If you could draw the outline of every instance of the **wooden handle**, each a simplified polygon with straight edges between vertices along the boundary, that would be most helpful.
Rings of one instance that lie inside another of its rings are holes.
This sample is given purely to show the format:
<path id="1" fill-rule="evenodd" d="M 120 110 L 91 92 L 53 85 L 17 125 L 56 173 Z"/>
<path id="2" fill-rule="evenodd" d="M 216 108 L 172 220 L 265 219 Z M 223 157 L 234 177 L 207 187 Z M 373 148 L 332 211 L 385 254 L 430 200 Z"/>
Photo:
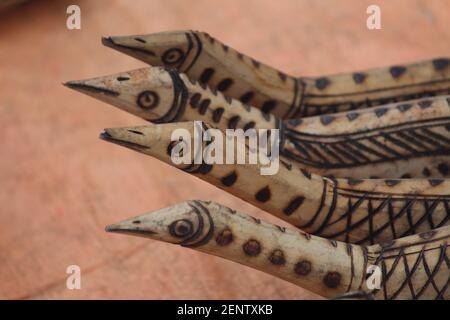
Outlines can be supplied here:
<path id="1" fill-rule="evenodd" d="M 107 231 L 145 237 L 180 245 L 236 262 L 270 274 L 300 286 L 325 297 L 333 297 L 356 291 L 361 291 L 377 299 L 420 299 L 449 298 L 448 290 L 449 272 L 447 243 L 450 237 L 450 227 L 441 228 L 428 233 L 397 240 L 384 247 L 377 245 L 366 247 L 328 240 L 268 223 L 212 202 L 190 201 L 132 218 L 106 227 Z M 380 268 L 381 281 L 379 290 L 370 290 L 365 282 L 367 267 L 372 264 Z"/>
<path id="2" fill-rule="evenodd" d="M 154 157 L 196 176 L 276 216 L 311 233 L 334 239 L 360 243 L 370 243 L 383 242 L 396 238 L 428 230 L 448 224 L 450 218 L 449 195 L 450 181 L 437 179 L 429 180 L 387 180 L 331 179 L 306 172 L 280 162 L 279 171 L 274 175 L 261 175 L 262 164 L 208 164 L 204 162 L 197 164 L 174 165 L 170 156 L 172 148 L 182 142 L 171 141 L 171 134 L 177 129 L 183 129 L 190 133 L 191 140 L 196 133 L 200 135 L 205 128 L 196 126 L 191 122 L 185 122 L 134 127 L 105 129 L 102 138 Z M 248 146 L 237 141 L 235 145 L 245 152 L 248 160 Z M 225 145 L 216 145 L 222 152 L 225 160 L 227 151 Z M 198 143 L 197 150 L 193 150 L 192 155 L 200 153 L 202 145 Z M 193 141 L 189 141 L 192 145 L 196 146 Z"/>
<path id="3" fill-rule="evenodd" d="M 107 46 L 139 59 L 153 66 L 164 66 L 177 69 L 192 79 L 199 81 L 231 97 L 252 105 L 264 111 L 285 119 L 345 111 L 430 96 L 448 94 L 450 89 L 450 59 L 442 58 L 416 63 L 315 78 L 293 77 L 264 64 L 233 49 L 210 36 L 206 33 L 193 31 L 176 31 L 151 34 L 103 38 L 103 43 Z"/>

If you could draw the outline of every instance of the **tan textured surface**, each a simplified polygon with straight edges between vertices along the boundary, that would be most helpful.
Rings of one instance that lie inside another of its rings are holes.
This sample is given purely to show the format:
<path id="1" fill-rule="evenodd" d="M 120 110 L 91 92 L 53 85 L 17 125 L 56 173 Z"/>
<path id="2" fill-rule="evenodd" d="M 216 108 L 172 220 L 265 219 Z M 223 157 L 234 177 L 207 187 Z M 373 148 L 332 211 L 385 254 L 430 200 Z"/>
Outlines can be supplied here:
<path id="1" fill-rule="evenodd" d="M 450 3 L 445 0 L 402 0 L 376 1 L 381 5 L 383 31 L 368 31 L 365 25 L 366 7 L 375 1 L 349 0 L 335 1 L 181 1 L 163 0 L 143 1 L 75 1 L 82 9 L 82 31 L 70 31 L 65 28 L 65 9 L 70 1 L 41 1 L 37 0 L 2 13 L 0 21 L 0 142 L 2 153 L 0 160 L 0 298 L 125 298 L 304 299 L 317 298 L 313 294 L 265 274 L 213 257 L 182 248 L 136 238 L 107 234 L 102 230 L 106 224 L 189 199 L 209 199 L 274 222 L 268 215 L 209 185 L 150 158 L 98 140 L 97 136 L 104 127 L 142 124 L 141 120 L 61 86 L 62 81 L 112 73 L 144 66 L 139 62 L 100 45 L 101 35 L 147 33 L 178 29 L 204 30 L 226 43 L 260 60 L 292 74 L 316 75 L 374 67 L 450 55 Z M 66 266 L 77 263 L 82 269 L 82 289 L 72 291 L 65 288 Z"/>

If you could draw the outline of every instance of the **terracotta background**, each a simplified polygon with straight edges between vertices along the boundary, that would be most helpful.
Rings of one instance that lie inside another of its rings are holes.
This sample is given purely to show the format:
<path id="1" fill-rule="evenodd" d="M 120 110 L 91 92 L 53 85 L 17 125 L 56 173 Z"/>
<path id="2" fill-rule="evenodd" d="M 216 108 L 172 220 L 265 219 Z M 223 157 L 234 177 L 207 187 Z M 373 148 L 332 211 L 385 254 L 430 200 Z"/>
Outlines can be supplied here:
<path id="1" fill-rule="evenodd" d="M 145 33 L 179 29 L 204 30 L 233 47 L 283 71 L 296 75 L 322 75 L 450 55 L 450 2 L 446 0 L 354 0 L 330 1 L 310 0 L 275 1 L 271 0 L 213 1 L 176 0 L 126 1 L 117 0 L 75 1 L 41 1 L 35 0 L 0 13 L 0 222 L 0 298 L 50 299 L 59 298 L 231 299 L 311 299 L 317 296 L 279 279 L 224 260 L 187 249 L 137 238 L 108 234 L 103 231 L 106 224 L 189 199 L 210 199 L 271 221 L 267 214 L 199 180 L 143 155 L 100 141 L 97 137 L 104 127 L 142 124 L 141 120 L 62 86 L 63 81 L 113 73 L 144 66 L 138 61 L 102 46 L 100 36 Z M 80 5 L 82 13 L 82 30 L 68 31 L 65 26 L 66 6 L 73 3 Z M 375 2 L 382 8 L 382 30 L 370 31 L 366 28 L 366 7 Z M 66 266 L 78 264 L 82 270 L 82 290 L 66 290 Z"/>

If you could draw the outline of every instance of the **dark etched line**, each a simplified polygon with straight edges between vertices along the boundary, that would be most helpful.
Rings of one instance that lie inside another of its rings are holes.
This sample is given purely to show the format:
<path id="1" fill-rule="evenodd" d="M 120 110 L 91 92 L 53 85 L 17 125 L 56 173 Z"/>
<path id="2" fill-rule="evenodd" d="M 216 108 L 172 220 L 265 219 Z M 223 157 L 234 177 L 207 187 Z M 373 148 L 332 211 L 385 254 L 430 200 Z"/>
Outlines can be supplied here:
<path id="1" fill-rule="evenodd" d="M 184 73 L 188 73 L 192 67 L 193 67 L 200 55 L 202 51 L 203 46 L 201 41 L 197 34 L 195 32 L 191 32 L 191 33 L 195 40 L 197 45 L 196 46 L 196 50 L 197 48 L 195 55 L 190 64 L 184 71 Z M 185 55 L 185 59 L 186 59 L 193 47 L 193 42 L 189 34 L 190 33 L 186 33 L 186 38 L 187 36 L 189 46 L 188 50 Z M 184 63 L 184 61 L 181 62 Z"/>
<path id="2" fill-rule="evenodd" d="M 105 88 L 103 88 L 95 86 L 82 83 L 69 82 L 65 82 L 64 85 L 70 88 L 75 89 L 79 89 L 81 90 L 90 92 L 103 94 L 109 96 L 119 96 L 120 94 L 121 93 Z"/>
<path id="3" fill-rule="evenodd" d="M 310 227 L 314 224 L 316 220 L 319 216 L 325 204 L 326 197 L 327 195 L 327 191 L 328 181 L 324 179 L 323 180 L 323 186 L 321 198 L 318 208 L 312 218 L 306 223 L 305 224 L 300 226 L 300 228 L 305 228 Z"/>
<path id="4" fill-rule="evenodd" d="M 396 156 L 397 157 L 402 157 L 402 155 L 393 149 L 384 144 L 381 143 L 374 138 L 373 137 L 369 137 L 368 139 L 371 143 L 375 145 L 381 149 L 382 149 Z"/>
<path id="5" fill-rule="evenodd" d="M 327 226 L 329 221 L 334 213 L 334 212 L 336 208 L 338 194 L 337 191 L 337 181 L 333 181 L 332 186 L 332 200 L 327 214 L 321 225 L 316 229 L 314 233 L 317 234 L 321 234 L 323 231 Z"/>

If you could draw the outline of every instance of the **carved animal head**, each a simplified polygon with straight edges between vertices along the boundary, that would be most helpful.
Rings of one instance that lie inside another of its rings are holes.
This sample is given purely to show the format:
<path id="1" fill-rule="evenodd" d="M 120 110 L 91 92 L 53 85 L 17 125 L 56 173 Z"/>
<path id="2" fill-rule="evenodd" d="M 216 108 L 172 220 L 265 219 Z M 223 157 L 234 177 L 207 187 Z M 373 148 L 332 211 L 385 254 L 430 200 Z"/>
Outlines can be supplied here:
<path id="1" fill-rule="evenodd" d="M 144 119 L 154 122 L 169 122 L 176 121 L 181 113 L 179 109 L 184 107 L 188 95 L 182 82 L 177 72 L 157 67 L 145 68 L 106 76 L 83 80 L 74 81 L 70 81 L 64 84 L 71 88 L 86 94 L 124 110 Z"/>
<path id="2" fill-rule="evenodd" d="M 174 31 L 172 32 L 164 32 L 145 35 L 106 37 L 102 38 L 102 43 L 107 46 L 129 55 L 147 63 L 153 66 L 164 66 L 179 69 L 186 66 L 195 56 L 198 49 L 194 48 L 197 44 L 194 33 L 183 31 Z"/>
<path id="3" fill-rule="evenodd" d="M 214 230 L 214 222 L 208 209 L 206 204 L 199 201 L 190 201 L 178 204 L 172 207 L 166 208 L 153 212 L 144 214 L 106 227 L 106 231 L 111 232 L 122 233 L 134 235 L 185 246 L 198 246 L 207 243 L 212 237 Z"/>

